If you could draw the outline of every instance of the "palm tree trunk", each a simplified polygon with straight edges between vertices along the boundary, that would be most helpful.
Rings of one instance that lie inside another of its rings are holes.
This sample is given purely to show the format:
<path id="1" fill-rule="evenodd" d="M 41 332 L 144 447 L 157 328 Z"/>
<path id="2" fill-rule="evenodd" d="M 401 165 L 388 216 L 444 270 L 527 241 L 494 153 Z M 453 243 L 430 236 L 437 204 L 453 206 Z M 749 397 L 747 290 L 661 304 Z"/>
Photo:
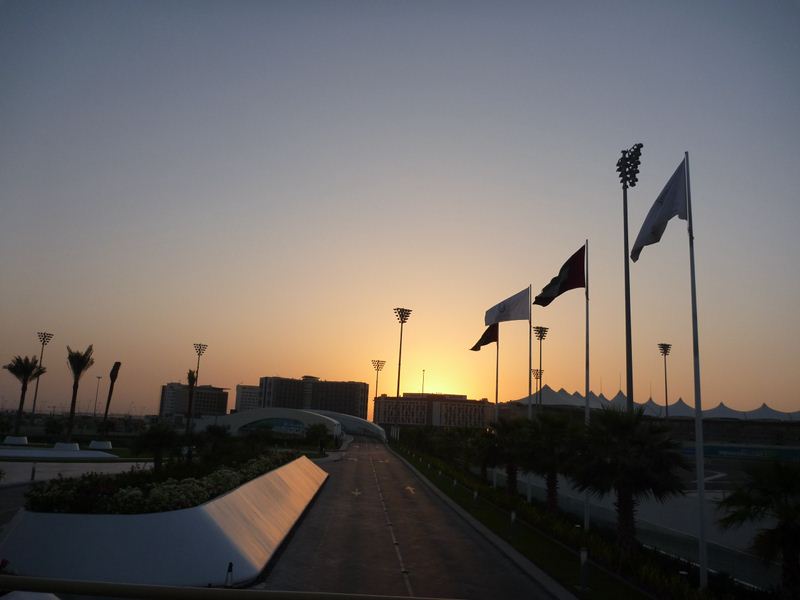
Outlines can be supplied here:
<path id="1" fill-rule="evenodd" d="M 104 431 L 107 421 L 110 405 L 113 393 L 115 384 L 115 380 L 112 379 L 110 384 L 104 415 L 101 427 Z"/>
<path id="2" fill-rule="evenodd" d="M 187 453 L 186 458 L 188 463 L 192 463 L 192 443 L 191 439 L 192 427 L 192 418 L 193 402 L 194 386 L 190 384 L 188 393 L 186 430 L 185 434 L 187 445 Z"/>
<path id="3" fill-rule="evenodd" d="M 627 553 L 633 550 L 635 546 L 635 501 L 631 490 L 626 486 L 621 486 L 616 488 L 617 499 L 615 504 L 617 513 L 617 524 L 618 542 L 623 552 Z"/>
<path id="4" fill-rule="evenodd" d="M 558 479 L 556 471 L 549 471 L 546 476 L 546 483 L 547 505 L 548 511 L 557 512 L 558 508 Z"/>
<path id="5" fill-rule="evenodd" d="M 71 442 L 77 398 L 79 384 L 77 378 L 73 384 L 71 403 L 70 407 L 70 411 L 65 439 L 66 442 Z"/>
<path id="6" fill-rule="evenodd" d="M 22 419 L 23 413 L 24 403 L 28 385 L 26 381 L 22 384 L 20 400 L 15 422 L 14 433 L 15 437 L 19 435 L 20 427 Z"/>

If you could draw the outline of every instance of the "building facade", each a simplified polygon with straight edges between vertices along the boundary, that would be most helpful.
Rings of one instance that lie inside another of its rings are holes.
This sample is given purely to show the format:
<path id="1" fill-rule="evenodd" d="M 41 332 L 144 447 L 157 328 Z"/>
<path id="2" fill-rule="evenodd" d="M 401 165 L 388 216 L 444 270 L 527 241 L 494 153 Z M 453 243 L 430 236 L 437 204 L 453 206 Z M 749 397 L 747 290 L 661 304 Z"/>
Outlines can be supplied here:
<path id="1" fill-rule="evenodd" d="M 305 376 L 301 379 L 295 379 L 271 376 L 261 378 L 259 388 L 261 406 L 266 408 L 273 407 L 291 408 L 307 410 L 319 409 L 351 415 L 365 419 L 367 418 L 368 384 L 361 382 L 351 382 L 325 381 L 313 376 Z"/>
<path id="2" fill-rule="evenodd" d="M 195 387 L 193 397 L 192 410 L 193 416 L 214 415 L 227 415 L 228 395 L 228 389 L 205 385 Z M 181 383 L 169 383 L 162 386 L 159 412 L 159 416 L 166 417 L 177 415 L 186 416 L 188 409 L 189 386 Z"/>
<path id="3" fill-rule="evenodd" d="M 236 412 L 251 410 L 262 407 L 260 391 L 260 386 L 256 385 L 247 385 L 239 384 L 236 386 L 235 407 Z"/>
<path id="4" fill-rule="evenodd" d="M 491 421 L 493 408 L 486 399 L 478 400 L 468 399 L 466 395 L 438 394 L 404 393 L 401 398 L 391 397 L 383 395 L 375 399 L 374 422 L 383 425 L 425 426 L 446 427 L 484 427 Z"/>

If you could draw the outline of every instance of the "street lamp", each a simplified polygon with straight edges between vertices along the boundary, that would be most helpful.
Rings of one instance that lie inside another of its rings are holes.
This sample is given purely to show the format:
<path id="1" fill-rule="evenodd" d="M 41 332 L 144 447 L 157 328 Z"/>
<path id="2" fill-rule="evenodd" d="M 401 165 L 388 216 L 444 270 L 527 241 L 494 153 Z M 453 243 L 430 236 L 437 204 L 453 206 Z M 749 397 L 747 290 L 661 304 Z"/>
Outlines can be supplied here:
<path id="1" fill-rule="evenodd" d="M 97 413 L 97 405 L 99 390 L 100 381 L 103 377 L 98 375 L 99 376 L 96 376 L 97 381 L 96 392 L 94 407 L 93 418 L 96 419 Z"/>
<path id="2" fill-rule="evenodd" d="M 545 338 L 549 330 L 548 327 L 537 326 L 533 328 L 533 330 L 536 337 L 539 341 L 539 374 L 541 378 L 542 372 L 542 342 Z M 539 384 L 538 399 L 537 405 L 541 406 L 541 395 L 542 393 L 541 384 Z"/>
<path id="3" fill-rule="evenodd" d="M 397 385 L 396 398 L 400 399 L 400 386 L 401 368 L 402 350 L 403 330 L 403 326 L 408 320 L 412 311 L 411 309 L 397 307 L 394 308 L 394 312 L 400 324 L 400 331 L 399 354 L 398 364 Z"/>
<path id="4" fill-rule="evenodd" d="M 670 353 L 671 348 L 671 344 L 665 343 L 659 343 L 658 346 L 661 354 L 664 358 L 664 371 L 665 393 L 665 418 L 669 418 L 668 411 L 668 394 L 667 371 L 667 357 Z"/>
<path id="5" fill-rule="evenodd" d="M 635 186 L 638 180 L 642 143 L 636 143 L 630 149 L 620 151 L 622 155 L 618 160 L 616 169 L 619 175 L 623 192 L 623 218 L 624 240 L 624 269 L 625 303 L 626 341 L 626 388 L 627 408 L 628 412 L 633 412 L 633 379 L 632 356 L 630 297 L 629 251 L 628 230 L 627 189 Z"/>
<path id="6" fill-rule="evenodd" d="M 54 334 L 46 332 L 37 332 L 37 335 L 41 344 L 41 349 L 39 363 L 40 368 L 42 363 L 44 348 L 51 340 L 54 336 Z M 39 382 L 40 378 L 36 379 L 35 391 L 33 400 L 31 417 L 34 418 L 36 410 L 36 405 L 38 394 Z"/>

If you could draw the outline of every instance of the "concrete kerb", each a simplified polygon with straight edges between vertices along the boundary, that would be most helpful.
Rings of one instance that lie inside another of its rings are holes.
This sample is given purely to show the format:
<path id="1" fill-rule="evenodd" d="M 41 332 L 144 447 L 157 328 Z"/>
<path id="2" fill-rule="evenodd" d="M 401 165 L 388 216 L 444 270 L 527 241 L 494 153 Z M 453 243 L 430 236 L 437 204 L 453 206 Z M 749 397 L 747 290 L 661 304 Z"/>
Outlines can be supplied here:
<path id="1" fill-rule="evenodd" d="M 576 596 L 568 591 L 565 587 L 538 567 L 509 544 L 476 519 L 437 487 L 403 457 L 398 454 L 387 443 L 386 447 L 393 455 L 401 461 L 436 495 L 460 517 L 485 538 L 527 575 L 541 586 L 550 596 L 559 600 L 577 600 Z"/>

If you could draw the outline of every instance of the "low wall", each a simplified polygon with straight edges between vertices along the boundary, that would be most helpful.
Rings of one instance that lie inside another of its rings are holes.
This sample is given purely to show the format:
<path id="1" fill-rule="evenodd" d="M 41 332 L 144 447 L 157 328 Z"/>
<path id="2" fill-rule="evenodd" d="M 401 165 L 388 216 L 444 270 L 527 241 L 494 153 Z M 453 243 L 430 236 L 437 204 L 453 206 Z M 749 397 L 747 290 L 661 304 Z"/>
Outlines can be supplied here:
<path id="1" fill-rule="evenodd" d="M 245 583 L 255 578 L 265 567 L 327 478 L 327 474 L 304 456 L 200 506 L 168 512 L 133 515 L 100 515 L 40 513 L 21 510 L 8 525 L 0 547 L 0 556 L 10 561 L 9 567 L 21 575 L 56 578 L 165 585 L 224 585 L 229 562 L 233 564 L 233 583 Z"/>

